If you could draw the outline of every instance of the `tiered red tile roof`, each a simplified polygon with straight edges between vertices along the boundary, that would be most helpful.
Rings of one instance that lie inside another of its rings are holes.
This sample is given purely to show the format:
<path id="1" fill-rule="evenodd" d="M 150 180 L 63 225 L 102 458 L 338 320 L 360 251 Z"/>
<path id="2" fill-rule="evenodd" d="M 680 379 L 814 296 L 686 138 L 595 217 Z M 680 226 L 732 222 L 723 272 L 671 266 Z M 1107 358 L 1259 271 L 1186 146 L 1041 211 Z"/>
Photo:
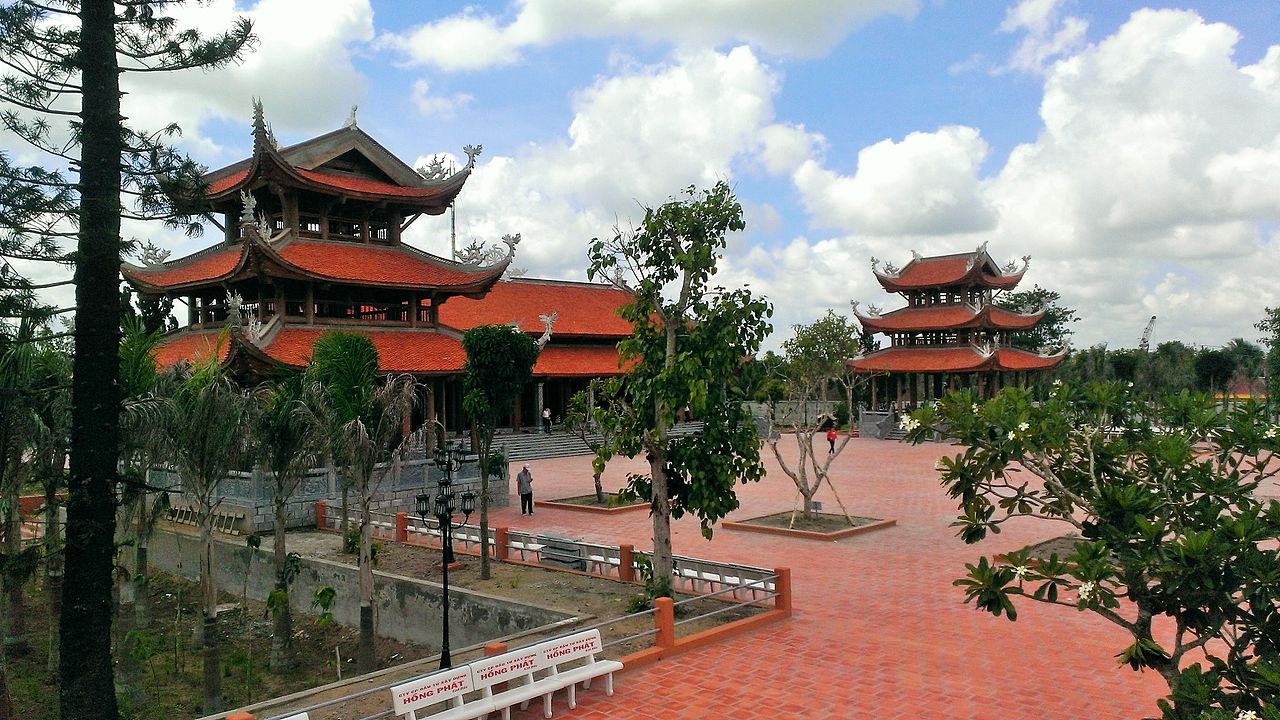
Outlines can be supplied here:
<path id="1" fill-rule="evenodd" d="M 161 368 L 166 368 L 184 360 L 195 361 L 209 358 L 216 352 L 220 361 L 225 360 L 228 354 L 229 344 L 224 337 L 219 343 L 220 330 L 183 332 L 166 336 L 157 347 L 155 353 L 157 365 Z"/>
<path id="2" fill-rule="evenodd" d="M 867 330 L 874 332 L 887 332 L 921 330 L 947 330 L 982 327 L 1013 330 L 1027 329 L 1035 326 L 1043 316 L 1043 312 L 1025 315 L 994 306 L 986 306 L 977 311 L 966 305 L 939 305 L 920 307 L 908 307 L 878 316 L 858 314 L 858 319 Z"/>
<path id="3" fill-rule="evenodd" d="M 621 338 L 631 334 L 631 326 L 618 315 L 618 310 L 632 299 L 628 293 L 609 286 L 557 281 L 517 279 L 497 282 L 483 299 L 452 298 L 440 306 L 439 317 L 443 325 L 463 331 L 480 325 L 518 323 L 522 331 L 539 334 L 544 328 L 538 316 L 558 313 L 552 337 L 592 337 Z"/>
<path id="4" fill-rule="evenodd" d="M 428 374 L 456 372 L 464 365 L 466 357 L 461 343 L 457 338 L 430 331 L 360 328 L 359 332 L 369 337 L 378 351 L 380 370 L 384 372 L 402 372 Z M 270 357 L 292 367 L 303 367 L 308 363 L 315 341 L 325 332 L 332 329 L 356 329 L 309 326 L 301 327 L 286 325 L 260 349 Z"/>
<path id="5" fill-rule="evenodd" d="M 929 257 L 915 257 L 895 275 L 877 270 L 875 274 L 882 287 L 891 292 L 906 292 L 936 288 L 979 285 L 996 289 L 1011 289 L 1021 281 L 1026 268 L 1019 271 L 1006 273 L 1000 270 L 982 247 L 975 252 Z"/>
<path id="6" fill-rule="evenodd" d="M 288 275 L 354 284 L 417 289 L 445 289 L 460 292 L 480 291 L 501 274 L 506 267 L 504 263 L 482 268 L 453 263 L 405 245 L 379 245 L 340 241 L 325 241 L 297 239 L 287 235 L 274 243 L 262 243 L 249 239 L 204 250 L 183 258 L 152 267 L 121 266 L 126 279 L 153 290 L 170 291 L 224 281 L 241 271 L 248 272 L 244 258 L 256 248 Z"/>
<path id="7" fill-rule="evenodd" d="M 899 346 L 880 350 L 852 361 L 852 365 L 860 372 L 915 373 L 924 372 L 958 372 L 1039 370 L 1052 368 L 1063 359 L 1064 354 L 1044 356 L 1013 348 L 1001 348 L 987 355 L 971 347 L 923 346 Z"/>
<path id="8" fill-rule="evenodd" d="M 541 352 L 533 370 L 534 376 L 559 377 L 595 377 L 617 375 L 624 371 L 620 364 L 616 345 L 607 346 L 547 345 Z"/>

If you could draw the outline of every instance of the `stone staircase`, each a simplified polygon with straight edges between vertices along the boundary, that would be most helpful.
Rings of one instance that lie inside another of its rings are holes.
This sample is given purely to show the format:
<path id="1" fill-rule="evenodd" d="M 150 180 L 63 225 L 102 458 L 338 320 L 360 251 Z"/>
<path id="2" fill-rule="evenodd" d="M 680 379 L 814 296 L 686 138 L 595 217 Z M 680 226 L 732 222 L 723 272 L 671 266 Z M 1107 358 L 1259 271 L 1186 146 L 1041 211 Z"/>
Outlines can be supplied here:
<path id="1" fill-rule="evenodd" d="M 500 433 L 494 439 L 495 449 L 502 449 L 510 462 L 519 462 L 528 460 L 585 455 L 593 454 L 590 448 L 577 434 L 560 430 L 554 430 L 549 435 L 540 431 L 531 431 L 527 433 Z M 677 437 L 694 433 L 702 429 L 702 422 L 677 423 L 670 431 L 671 436 Z M 599 442 L 603 439 L 597 433 L 590 436 L 593 442 Z"/>

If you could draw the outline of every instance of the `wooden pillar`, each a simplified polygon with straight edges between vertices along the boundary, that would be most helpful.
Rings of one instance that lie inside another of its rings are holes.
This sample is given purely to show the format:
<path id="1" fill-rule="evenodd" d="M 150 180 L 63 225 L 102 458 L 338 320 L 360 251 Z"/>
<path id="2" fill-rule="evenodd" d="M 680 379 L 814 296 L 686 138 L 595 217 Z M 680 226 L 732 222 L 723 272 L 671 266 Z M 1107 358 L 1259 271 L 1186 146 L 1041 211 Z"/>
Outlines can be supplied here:
<path id="1" fill-rule="evenodd" d="M 425 400 L 424 404 L 425 412 L 425 423 L 429 429 L 427 433 L 426 450 L 427 455 L 431 455 L 434 451 L 436 446 L 437 429 L 435 426 L 436 415 L 435 394 L 435 387 L 437 380 L 432 377 L 425 385 Z"/>
<path id="2" fill-rule="evenodd" d="M 542 411 L 545 406 L 544 387 L 545 383 L 541 381 L 536 383 L 535 396 L 535 412 L 538 419 L 539 426 L 539 430 L 543 429 L 542 424 Z"/>
<path id="3" fill-rule="evenodd" d="M 320 237 L 321 240 L 329 240 L 329 225 L 328 214 L 329 206 L 327 203 L 321 207 L 319 213 Z"/>
<path id="4" fill-rule="evenodd" d="M 879 383 L 879 379 L 873 375 L 871 379 L 871 411 L 874 412 L 877 408 L 877 388 Z"/>
<path id="5" fill-rule="evenodd" d="M 198 321 L 197 298 L 193 295 L 188 296 L 188 309 L 187 316 L 188 326 L 192 326 L 196 325 Z"/>
<path id="6" fill-rule="evenodd" d="M 393 245 L 397 245 L 401 244 L 401 232 L 400 228 L 402 223 L 402 213 L 397 209 L 390 214 L 388 234 L 390 240 Z"/>
<path id="7" fill-rule="evenodd" d="M 919 403 L 919 396 L 917 388 L 920 377 L 920 373 L 912 373 L 909 377 L 909 385 L 908 394 L 910 405 L 913 410 L 917 408 Z"/>
<path id="8" fill-rule="evenodd" d="M 418 314 L 419 296 L 417 291 L 410 291 L 409 310 L 409 322 L 411 328 L 418 328 Z"/>
<path id="9" fill-rule="evenodd" d="M 441 397 L 440 420 L 441 424 L 447 429 L 448 425 L 448 402 L 449 398 L 448 393 L 448 378 L 441 378 L 440 393 Z"/>
<path id="10" fill-rule="evenodd" d="M 304 314 L 308 325 L 314 324 L 315 318 L 314 283 L 308 282 L 306 286 Z"/>

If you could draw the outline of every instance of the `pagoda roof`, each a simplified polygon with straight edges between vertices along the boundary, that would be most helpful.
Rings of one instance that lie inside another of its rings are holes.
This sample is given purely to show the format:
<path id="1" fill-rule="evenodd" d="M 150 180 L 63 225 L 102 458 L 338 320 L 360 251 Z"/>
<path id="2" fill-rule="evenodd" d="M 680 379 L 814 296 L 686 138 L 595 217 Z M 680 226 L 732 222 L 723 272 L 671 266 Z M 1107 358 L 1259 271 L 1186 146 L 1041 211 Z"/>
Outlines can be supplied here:
<path id="1" fill-rule="evenodd" d="M 885 333 L 911 331 L 946 330 L 973 328 L 1012 330 L 1024 330 L 1034 327 L 1044 316 L 1044 311 L 1028 314 L 1017 313 L 992 305 L 986 305 L 979 309 L 967 304 L 908 307 L 880 315 L 866 314 L 855 309 L 855 315 L 867 331 Z"/>
<path id="2" fill-rule="evenodd" d="M 225 282 L 260 273 L 355 285 L 446 291 L 461 294 L 482 294 L 499 278 L 511 261 L 511 256 L 491 266 L 466 265 L 438 257 L 404 244 L 386 245 L 295 238 L 290 228 L 269 240 L 263 239 L 252 225 L 247 225 L 244 239 L 232 244 L 221 244 L 172 261 L 143 267 L 124 262 L 121 269 L 126 279 L 143 291 L 155 293 L 169 293 Z"/>
<path id="3" fill-rule="evenodd" d="M 266 127 L 260 104 L 254 103 L 254 150 L 252 156 L 204 175 L 206 200 L 215 205 L 223 201 L 239 202 L 238 192 L 259 188 L 273 182 L 345 198 L 383 202 L 404 206 L 415 212 L 440 215 L 452 203 L 473 170 L 479 146 L 464 148 L 469 160 L 462 168 L 441 177 L 426 178 L 406 164 L 357 126 L 352 117 L 344 127 L 288 147 L 278 148 Z M 350 168 L 338 169 L 344 157 L 359 157 L 363 166 L 359 174 L 351 172 Z"/>
<path id="4" fill-rule="evenodd" d="M 850 367 L 856 372 L 918 373 L 925 372 L 951 372 L 955 373 L 995 371 L 1047 370 L 1059 364 L 1065 357 L 1065 350 L 1053 355 L 1045 355 L 1012 348 L 998 348 L 989 351 L 971 346 L 899 346 L 883 349 L 849 361 Z"/>
<path id="5" fill-rule="evenodd" d="M 545 329 L 538 316 L 556 314 L 552 338 L 563 337 L 596 337 L 621 338 L 631 334 L 633 327 L 618 314 L 619 309 L 634 299 L 630 293 L 607 285 L 540 279 L 513 279 L 496 282 L 482 299 L 453 298 L 439 306 L 439 318 L 442 325 L 462 331 L 482 325 L 517 323 L 523 332 L 540 333 Z"/>
<path id="6" fill-rule="evenodd" d="M 215 355 L 225 364 L 244 362 L 260 367 L 279 365 L 300 370 L 308 363 L 314 344 L 325 332 L 335 329 L 359 333 L 369 337 L 378 353 L 380 372 L 425 375 L 457 374 L 464 371 L 466 355 L 459 336 L 428 329 L 400 329 L 283 325 L 256 341 L 250 341 L 242 334 L 228 333 L 225 328 L 197 331 L 178 331 L 163 338 L 155 351 L 157 363 L 162 369 L 183 361 L 203 360 Z M 591 377 L 620 374 L 617 345 L 596 346 L 586 345 L 548 346 L 543 349 L 533 370 L 534 375 L 544 377 Z"/>
<path id="7" fill-rule="evenodd" d="M 1020 282 L 1029 265 L 1030 256 L 1024 256 L 1022 269 L 1017 269 L 1012 262 L 1002 268 L 988 255 L 985 243 L 972 252 L 926 257 L 913 252 L 913 259 L 899 270 L 891 265 L 880 268 L 879 261 L 873 258 L 872 263 L 873 272 L 884 289 L 890 292 L 907 292 L 961 286 L 981 286 L 997 289 L 1012 289 Z"/>

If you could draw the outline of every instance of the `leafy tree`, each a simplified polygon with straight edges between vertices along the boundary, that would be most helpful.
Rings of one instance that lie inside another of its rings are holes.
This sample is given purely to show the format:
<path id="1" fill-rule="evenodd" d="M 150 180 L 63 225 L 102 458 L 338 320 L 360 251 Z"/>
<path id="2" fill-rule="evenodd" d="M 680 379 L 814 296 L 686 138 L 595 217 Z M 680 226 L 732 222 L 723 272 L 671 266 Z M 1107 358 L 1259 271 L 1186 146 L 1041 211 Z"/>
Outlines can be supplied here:
<path id="1" fill-rule="evenodd" d="M 227 376 L 216 354 L 193 365 L 172 369 L 172 385 L 161 426 L 167 455 L 181 476 L 183 492 L 195 500 L 198 508 L 200 545 L 199 570 L 203 620 L 203 644 L 204 710 L 206 714 L 221 711 L 222 699 L 220 657 L 213 536 L 215 513 L 221 501 L 217 486 L 229 471 L 239 469 L 250 450 L 249 430 L 254 422 L 256 400 Z M 226 343 L 227 330 L 218 342 Z"/>
<path id="2" fill-rule="evenodd" d="M 1270 407 L 1272 397 L 1280 397 L 1280 308 L 1266 307 L 1264 318 L 1255 324 L 1255 328 L 1264 333 L 1262 341 L 1266 349 L 1265 368 L 1267 380 L 1268 402 Z"/>
<path id="3" fill-rule="evenodd" d="M 322 428 L 317 428 L 305 405 L 303 375 L 287 372 L 266 387 L 255 435 L 255 449 L 261 465 L 271 473 L 274 516 L 273 554 L 276 574 L 275 586 L 268 600 L 274 623 L 270 664 L 273 671 L 282 672 L 294 665 L 292 641 L 293 628 L 288 594 L 292 576 L 286 543 L 287 527 L 286 506 L 310 468 L 315 465 L 323 451 L 325 438 Z"/>
<path id="4" fill-rule="evenodd" d="M 979 542 L 1011 520 L 1028 518 L 1072 527 L 1082 538 L 1066 556 L 1035 557 L 1025 549 L 995 561 L 982 557 L 957 584 L 980 610 L 1016 619 L 1018 603 L 1032 601 L 1092 613 L 1125 631 L 1130 641 L 1116 656 L 1121 665 L 1157 671 L 1171 692 L 1159 705 L 1165 719 L 1275 717 L 1280 694 L 1280 586 L 1275 538 L 1280 535 L 1280 501 L 1255 499 L 1253 492 L 1279 470 L 1280 428 L 1269 424 L 1259 403 L 1245 403 L 1226 411 L 1218 409 L 1210 396 L 1184 393 L 1144 402 L 1123 382 L 1055 386 L 1046 400 L 1037 404 L 1025 389 L 1007 389 L 983 404 L 972 392 L 956 393 L 908 418 L 911 440 L 919 442 L 936 429 L 966 449 L 938 462 L 944 486 L 959 503 L 958 534 L 967 543 Z"/>
<path id="5" fill-rule="evenodd" d="M 1045 315 L 1033 329 L 1016 333 L 1013 342 L 1014 346 L 1035 351 L 1042 349 L 1065 348 L 1070 346 L 1070 339 L 1074 331 L 1070 325 L 1079 321 L 1076 311 L 1062 306 L 1060 293 L 1036 285 L 1030 290 L 1008 293 L 1001 296 L 995 303 L 999 307 L 1016 312 L 1029 313 L 1045 309 Z"/>
<path id="6" fill-rule="evenodd" d="M 1177 340 L 1159 343 L 1147 359 L 1150 383 L 1147 389 L 1149 393 L 1179 393 L 1193 388 L 1195 380 L 1194 368 L 1195 350 Z"/>
<path id="7" fill-rule="evenodd" d="M 844 511 L 843 503 L 829 479 L 829 468 L 850 441 L 846 434 L 837 445 L 834 454 L 815 451 L 814 436 L 827 425 L 835 422 L 835 416 L 822 413 L 812 417 L 807 408 L 810 402 L 827 398 L 826 387 L 829 382 L 838 382 L 844 389 L 846 408 L 852 408 L 855 387 L 866 379 L 852 372 L 847 361 L 861 352 L 861 326 L 829 309 L 824 317 L 808 325 L 793 325 L 793 336 L 784 342 L 785 362 L 779 370 L 785 382 L 787 399 L 804 407 L 795 424 L 793 436 L 798 446 L 799 456 L 794 466 L 787 462 L 777 447 L 781 436 L 771 436 L 767 441 L 782 470 L 791 478 L 804 500 L 803 508 L 805 519 L 812 518 L 814 497 L 825 481 Z"/>
<path id="8" fill-rule="evenodd" d="M 481 481 L 480 505 L 481 579 L 489 579 L 491 574 L 488 544 L 489 477 L 497 468 L 491 467 L 493 438 L 497 425 L 510 415 L 514 402 L 530 379 L 539 351 L 535 340 L 517 329 L 499 325 L 485 325 L 470 329 L 463 335 L 463 346 L 467 356 L 465 371 L 463 408 L 472 421 L 477 440 L 477 450 Z"/>
<path id="9" fill-rule="evenodd" d="M 164 10 L 175 3 L 146 0 L 13 0 L 0 6 L 0 85 L 0 125 L 42 157 L 41 164 L 25 167 L 0 156 L 0 196 L 19 211 L 5 214 L 0 234 L 0 310 L 12 313 L 12 303 L 31 309 L 37 286 L 6 261 L 13 258 L 64 263 L 74 260 L 75 316 L 66 566 L 61 622 L 60 711 L 63 717 L 90 720 L 117 717 L 110 644 L 114 517 L 113 493 L 118 463 L 118 388 L 119 268 L 123 246 L 120 231 L 121 218 L 160 218 L 193 231 L 199 227 L 168 201 L 169 193 L 190 197 L 199 186 L 200 168 L 164 144 L 177 127 L 147 132 L 124 126 L 121 108 L 121 75 L 217 67 L 237 59 L 252 39 L 250 22 L 241 19 L 228 33 L 207 37 L 196 30 L 180 30 Z M 76 238 L 75 253 L 64 252 L 61 242 Z"/>
<path id="10" fill-rule="evenodd" d="M 360 624 L 357 662 L 360 673 L 372 672 L 376 665 L 374 637 L 372 528 L 371 505 L 391 467 L 391 461 L 404 449 L 405 427 L 414 403 L 416 382 L 408 375 L 390 376 L 378 381 L 378 354 L 371 340 L 365 335 L 330 330 L 317 339 L 305 376 L 307 384 L 307 406 L 318 426 L 327 429 L 333 455 L 354 482 L 360 508 L 359 555 Z"/>
<path id="11" fill-rule="evenodd" d="M 670 521 L 690 511 L 700 519 L 703 534 L 710 537 L 712 524 L 737 507 L 734 483 L 760 479 L 763 475 L 755 427 L 737 392 L 731 392 L 730 381 L 745 359 L 753 355 L 770 329 L 771 305 L 745 289 L 730 290 L 710 284 L 728 232 L 743 230 L 742 209 L 725 181 L 706 191 L 688 188 L 683 199 L 672 199 L 656 209 L 647 208 L 641 226 L 628 232 L 617 230 L 611 239 L 593 239 L 589 249 L 589 278 L 602 277 L 632 293 L 634 299 L 619 312 L 634 328 L 632 335 L 619 344 L 619 354 L 629 371 L 600 385 L 603 408 L 596 411 L 596 421 L 613 439 L 597 456 L 604 461 L 617 454 L 632 456 L 643 453 L 649 462 L 649 475 L 628 475 L 629 492 L 651 500 L 654 541 L 653 568 L 654 590 L 669 594 L 672 571 Z M 702 431 L 676 439 L 667 435 L 679 409 L 687 405 L 704 422 Z"/>
<path id="12" fill-rule="evenodd" d="M 1235 366 L 1232 356 L 1223 350 L 1211 349 L 1206 349 L 1197 354 L 1194 365 L 1198 388 L 1211 393 L 1215 393 L 1225 390 L 1227 384 L 1235 372 Z"/>
<path id="13" fill-rule="evenodd" d="M 597 407 L 594 403 L 595 393 L 599 391 L 601 380 L 597 378 L 591 381 L 591 390 L 579 391 L 572 396 L 565 417 L 565 425 L 568 430 L 579 436 L 595 456 L 592 462 L 593 476 L 593 486 L 597 504 L 603 505 L 607 502 L 602 484 L 602 477 L 605 465 L 599 454 L 601 449 L 609 445 L 611 438 L 601 432 L 601 428 L 594 423 L 594 418 Z"/>

